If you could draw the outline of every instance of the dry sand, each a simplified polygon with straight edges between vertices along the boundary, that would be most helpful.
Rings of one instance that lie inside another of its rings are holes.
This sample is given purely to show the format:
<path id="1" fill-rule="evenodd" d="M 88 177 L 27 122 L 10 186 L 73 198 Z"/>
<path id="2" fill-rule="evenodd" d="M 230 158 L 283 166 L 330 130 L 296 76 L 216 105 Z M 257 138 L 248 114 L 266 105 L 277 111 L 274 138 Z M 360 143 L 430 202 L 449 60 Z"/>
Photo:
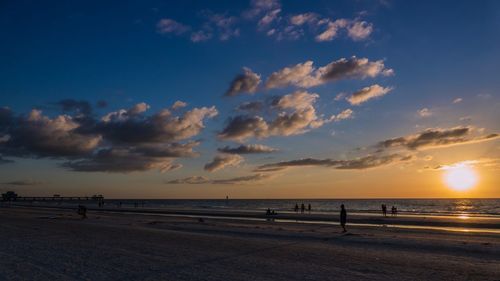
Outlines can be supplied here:
<path id="1" fill-rule="evenodd" d="M 0 207 L 0 280 L 276 280 L 500 280 L 500 234 L 475 233 L 351 226 L 347 234 L 341 234 L 338 226 L 332 225 L 217 219 L 205 219 L 202 223 L 196 218 L 90 211 L 88 220 L 82 220 L 71 210 L 10 207 Z"/>

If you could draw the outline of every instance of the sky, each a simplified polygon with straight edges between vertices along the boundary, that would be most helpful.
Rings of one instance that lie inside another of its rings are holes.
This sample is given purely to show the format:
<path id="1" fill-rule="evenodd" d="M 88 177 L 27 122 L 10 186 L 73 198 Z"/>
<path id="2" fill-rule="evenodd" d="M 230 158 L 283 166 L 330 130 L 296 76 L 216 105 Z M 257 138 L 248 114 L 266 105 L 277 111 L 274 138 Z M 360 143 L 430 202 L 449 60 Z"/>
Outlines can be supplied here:
<path id="1" fill-rule="evenodd" d="M 500 198 L 500 81 L 498 74 L 500 58 L 500 1 L 283 1 L 273 0 L 225 1 L 124 1 L 121 6 L 111 1 L 22 1 L 2 1 L 0 8 L 0 191 L 15 190 L 18 194 L 31 196 L 59 194 L 69 196 L 100 194 L 107 198 L 304 198 L 432 198 L 463 197 Z M 459 173 L 458 180 L 472 181 L 470 188 L 458 189 L 446 179 L 447 172 L 464 168 L 475 176 Z"/>

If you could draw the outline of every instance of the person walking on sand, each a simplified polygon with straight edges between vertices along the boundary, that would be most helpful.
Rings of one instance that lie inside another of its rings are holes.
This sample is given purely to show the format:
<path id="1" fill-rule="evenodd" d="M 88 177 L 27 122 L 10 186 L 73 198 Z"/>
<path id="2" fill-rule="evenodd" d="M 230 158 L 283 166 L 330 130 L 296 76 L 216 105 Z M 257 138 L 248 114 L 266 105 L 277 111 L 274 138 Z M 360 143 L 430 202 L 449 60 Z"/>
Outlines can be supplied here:
<path id="1" fill-rule="evenodd" d="M 297 213 L 299 209 L 298 204 L 295 204 L 294 211 Z"/>
<path id="2" fill-rule="evenodd" d="M 340 223 L 343 229 L 343 233 L 347 232 L 346 228 L 347 214 L 344 204 L 341 205 L 340 219 Z"/>
<path id="3" fill-rule="evenodd" d="M 382 209 L 382 212 L 384 217 L 388 216 L 387 215 L 387 206 L 384 204 L 381 205 Z"/>
<path id="4" fill-rule="evenodd" d="M 305 206 L 303 202 L 301 205 L 301 213 L 304 213 L 305 209 Z"/>

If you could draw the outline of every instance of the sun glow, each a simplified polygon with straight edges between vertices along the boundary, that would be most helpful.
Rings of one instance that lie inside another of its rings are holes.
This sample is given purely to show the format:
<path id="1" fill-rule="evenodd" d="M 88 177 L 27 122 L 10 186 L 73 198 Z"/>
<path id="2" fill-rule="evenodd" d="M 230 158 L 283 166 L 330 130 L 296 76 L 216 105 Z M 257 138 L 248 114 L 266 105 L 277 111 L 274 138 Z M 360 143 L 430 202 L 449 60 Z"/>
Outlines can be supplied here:
<path id="1" fill-rule="evenodd" d="M 478 176 L 475 170 L 467 163 L 457 163 L 457 164 L 450 166 L 445 167 L 445 172 L 443 176 L 445 182 L 447 186 L 457 191 L 465 191 L 473 187 L 477 184 L 478 180 Z"/>

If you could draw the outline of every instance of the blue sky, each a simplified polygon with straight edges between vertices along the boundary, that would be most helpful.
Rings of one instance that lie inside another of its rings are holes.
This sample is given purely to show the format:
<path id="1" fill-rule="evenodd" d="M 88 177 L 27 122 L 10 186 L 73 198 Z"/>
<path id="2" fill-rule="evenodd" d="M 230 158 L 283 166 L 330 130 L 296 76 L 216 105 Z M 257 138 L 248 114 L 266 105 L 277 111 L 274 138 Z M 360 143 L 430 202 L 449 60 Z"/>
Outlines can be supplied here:
<path id="1" fill-rule="evenodd" d="M 171 106 L 177 100 L 188 104 L 178 111 L 179 116 L 192 109 L 215 106 L 218 115 L 202 119 L 204 128 L 186 138 L 175 139 L 175 144 L 198 140 L 195 150 L 198 154 L 171 160 L 183 167 L 159 174 L 156 169 L 82 172 L 61 164 L 76 158 L 48 154 L 39 147 L 26 147 L 21 136 L 7 149 L 0 149 L 3 158 L 14 161 L 1 166 L 0 176 L 7 187 L 16 187 L 12 183 L 34 183 L 19 186 L 35 193 L 69 193 L 62 187 L 74 174 L 84 182 L 72 193 L 100 191 L 115 197 L 134 196 L 142 191 L 123 192 L 118 186 L 136 180 L 152 196 L 202 197 L 215 195 L 205 190 L 193 190 L 186 181 L 177 185 L 164 183 L 200 176 L 198 183 L 211 183 L 221 196 L 233 182 L 221 184 L 212 180 L 236 179 L 237 184 L 254 174 L 259 165 L 309 158 L 354 160 L 377 152 L 361 153 L 357 148 L 371 146 L 386 139 L 417 134 L 431 128 L 447 131 L 460 126 L 469 128 L 467 142 L 499 131 L 498 66 L 500 59 L 500 4 L 496 1 L 416 1 L 263 1 L 185 1 L 181 3 L 158 1 L 131 1 L 121 5 L 112 2 L 20 1 L 2 2 L 0 12 L 0 62 L 0 106 L 6 106 L 16 116 L 27 116 L 34 107 L 50 119 L 69 112 L 61 112 L 61 100 L 87 101 L 92 107 L 93 119 L 98 120 L 109 113 L 145 102 L 149 108 L 139 118 L 145 118 Z M 290 115 L 305 109 L 296 107 L 273 108 L 272 100 L 304 90 L 307 95 L 319 94 L 310 105 L 321 125 L 310 124 L 293 132 L 276 131 L 244 139 L 225 139 L 220 136 L 233 116 L 260 116 L 270 125 L 282 109 Z M 310 61 L 316 69 L 342 59 L 352 60 L 352 56 L 384 65 L 380 73 L 329 81 L 306 87 L 294 84 L 271 89 L 264 86 L 272 73 Z M 209 172 L 203 167 L 220 154 L 218 147 L 263 144 L 280 151 L 270 153 L 232 154 L 220 170 Z M 249 94 L 242 92 L 230 97 L 224 95 L 237 75 L 243 73 L 243 66 L 261 78 L 259 88 Z M 390 91 L 356 105 L 346 100 L 351 94 L 376 84 Z M 88 154 L 76 160 L 89 159 L 102 148 L 124 149 L 123 139 L 120 143 L 105 138 Z M 259 112 L 243 112 L 233 110 L 242 102 L 263 101 L 266 108 Z M 251 189 L 253 184 L 270 187 L 281 175 L 269 177 L 270 181 L 251 180 L 238 190 Z M 483 142 L 491 147 L 487 154 L 491 158 L 498 156 L 498 140 Z M 338 33 L 327 38 L 318 39 L 331 25 Z M 348 108 L 353 112 L 341 120 L 330 119 Z M 309 21 L 298 24 L 292 17 L 310 15 Z M 12 126 L 2 132 L 14 142 Z M 336 170 L 330 180 L 344 177 Z M 174 142 L 169 139 L 155 143 L 169 144 Z M 105 107 L 96 106 L 99 101 L 107 103 Z M 326 176 L 332 171 L 320 167 Z M 33 170 L 47 170 L 42 175 Z M 484 155 L 469 155 L 476 158 Z"/>

